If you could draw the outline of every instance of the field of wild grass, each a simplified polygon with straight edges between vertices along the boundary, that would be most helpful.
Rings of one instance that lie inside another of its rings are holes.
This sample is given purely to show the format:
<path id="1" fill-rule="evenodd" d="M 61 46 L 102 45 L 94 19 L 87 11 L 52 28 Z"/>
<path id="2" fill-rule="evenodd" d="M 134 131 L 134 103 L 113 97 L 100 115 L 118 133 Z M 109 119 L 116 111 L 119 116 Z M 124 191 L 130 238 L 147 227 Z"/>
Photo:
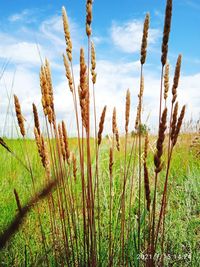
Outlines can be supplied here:
<path id="1" fill-rule="evenodd" d="M 80 71 L 79 86 L 76 85 L 73 68 L 73 46 L 70 34 L 70 28 L 66 11 L 63 6 L 62 13 L 64 35 L 66 43 L 66 52 L 63 56 L 63 66 L 73 102 L 73 112 L 76 125 L 76 138 L 69 138 L 65 121 L 58 121 L 54 104 L 54 90 L 50 62 L 45 59 L 39 72 L 41 92 L 42 118 L 38 116 L 37 108 L 33 102 L 34 140 L 27 134 L 27 124 L 20 101 L 21 96 L 14 95 L 9 98 L 9 105 L 18 128 L 18 139 L 8 139 L 4 136 L 0 138 L 0 266 L 75 266 L 79 267 L 112 266 L 156 267 L 169 266 L 180 267 L 189 266 L 196 267 L 200 266 L 200 159 L 200 148 L 199 121 L 195 125 L 195 132 L 191 127 L 184 132 L 184 117 L 187 110 L 186 106 L 179 107 L 179 93 L 178 89 L 182 59 L 182 55 L 178 55 L 172 84 L 170 84 L 168 56 L 168 45 L 171 26 L 172 8 L 172 0 L 167 0 L 161 50 L 161 77 L 158 115 L 157 134 L 153 134 L 143 122 L 143 96 L 145 92 L 145 65 L 148 48 L 148 34 L 150 23 L 150 13 L 145 16 L 141 43 L 138 103 L 135 108 L 136 118 L 130 118 L 131 100 L 131 90 L 127 89 L 124 104 L 124 129 L 118 129 L 118 107 L 113 108 L 111 131 L 105 138 L 104 125 L 107 114 L 107 106 L 102 107 L 101 117 L 96 115 L 96 107 L 95 86 L 97 81 L 95 45 L 92 41 L 92 0 L 86 0 L 86 27 L 87 49 L 80 48 Z"/>
<path id="2" fill-rule="evenodd" d="M 199 193 L 200 189 L 200 162 L 196 155 L 195 151 L 190 146 L 192 142 L 194 134 L 182 134 L 178 144 L 173 158 L 169 183 L 169 201 L 167 210 L 166 225 L 165 258 L 166 266 L 192 266 L 197 267 L 200 261 L 200 197 Z M 26 203 L 32 194 L 32 184 L 30 175 L 15 158 L 2 148 L 0 148 L 0 159 L 3 164 L 0 165 L 1 189 L 0 196 L 1 209 L 0 224 L 0 229 L 4 229 L 18 212 L 13 190 L 16 189 L 19 195 L 22 205 Z M 40 229 L 39 228 L 36 209 L 34 208 L 26 218 L 21 228 L 0 253 L 0 266 L 42 266 L 45 261 L 44 251 L 42 246 Z M 102 208 L 101 213 L 101 224 L 103 229 L 102 238 L 102 252 L 103 266 L 106 266 L 108 247 L 107 241 L 108 237 L 109 213 L 109 205 L 108 201 L 109 189 L 109 152 L 107 148 L 110 144 L 109 139 L 104 139 L 102 144 L 100 160 L 101 164 L 99 176 L 100 192 L 100 200 Z M 27 146 L 38 191 L 44 184 L 44 171 L 40 161 L 34 140 L 27 140 Z M 53 252 L 50 226 L 48 215 L 48 208 L 47 201 L 41 201 L 40 206 L 43 227 L 47 241 L 47 251 L 52 267 L 55 263 Z M 120 163 L 123 159 L 123 156 L 116 152 L 113 169 L 113 198 L 116 203 L 113 208 L 113 214 L 117 215 L 118 205 L 118 198 L 120 189 L 122 182 L 120 170 Z M 6 140 L 9 146 L 23 162 L 25 159 L 25 154 L 23 141 L 17 140 Z M 154 166 L 152 160 L 153 151 L 152 150 L 148 158 L 149 169 L 151 174 L 150 183 L 153 184 L 153 176 Z M 75 193 L 78 200 L 80 198 L 81 190 L 81 177 L 77 176 Z M 161 188 L 163 184 L 163 178 L 161 175 L 158 185 L 159 189 L 158 198 L 161 196 Z M 70 139 L 70 148 L 76 150 L 76 140 Z M 150 147 L 155 147 L 155 136 L 150 136 Z M 116 226 L 116 236 L 120 236 L 120 227 Z M 133 231 L 137 224 L 132 224 L 131 227 Z M 132 242 L 130 249 L 133 252 L 134 246 Z M 129 139 L 129 146 L 132 142 L 131 136 Z M 145 252 L 140 256 L 145 258 Z M 119 247 L 116 247 L 117 254 Z"/>

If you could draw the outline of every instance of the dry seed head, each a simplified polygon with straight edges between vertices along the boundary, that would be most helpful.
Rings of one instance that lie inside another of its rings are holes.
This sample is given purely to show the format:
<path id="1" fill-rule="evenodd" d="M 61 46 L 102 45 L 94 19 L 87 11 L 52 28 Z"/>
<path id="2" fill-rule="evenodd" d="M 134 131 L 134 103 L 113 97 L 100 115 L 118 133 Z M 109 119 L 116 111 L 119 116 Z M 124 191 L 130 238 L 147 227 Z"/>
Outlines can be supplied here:
<path id="1" fill-rule="evenodd" d="M 175 132 L 173 141 L 173 145 L 174 147 L 177 141 L 178 137 L 178 136 L 180 132 L 181 126 L 185 115 L 185 111 L 186 107 L 185 104 L 182 108 L 180 115 L 178 119 L 178 122 L 177 123 Z"/>
<path id="2" fill-rule="evenodd" d="M 144 90 L 144 76 L 141 77 L 140 90 L 138 96 L 138 101 L 137 112 L 135 124 L 135 129 L 137 130 L 139 129 L 139 125 L 141 118 L 142 106 L 142 102 Z"/>
<path id="3" fill-rule="evenodd" d="M 182 57 L 183 56 L 179 55 L 177 60 L 174 76 L 173 86 L 172 89 L 172 102 L 173 104 L 176 100 L 177 94 L 177 90 L 180 76 L 181 62 Z"/>
<path id="4" fill-rule="evenodd" d="M 46 102 L 48 93 L 47 91 L 48 89 L 46 84 L 45 73 L 44 66 L 41 66 L 40 73 L 40 83 L 42 98 L 41 103 L 42 101 L 43 110 L 46 117 L 47 115 L 47 104 Z"/>
<path id="5" fill-rule="evenodd" d="M 23 137 L 25 136 L 25 132 L 24 121 L 24 117 L 22 116 L 21 107 L 17 96 L 15 94 L 14 96 L 14 100 L 16 115 L 18 123 L 20 130 L 21 133 Z"/>
<path id="6" fill-rule="evenodd" d="M 157 142 L 156 148 L 157 148 L 156 152 L 154 156 L 155 172 L 158 173 L 162 170 L 163 165 L 161 161 L 161 157 L 163 153 L 163 145 L 165 137 L 166 124 L 167 118 L 167 108 L 165 108 L 162 114 L 161 121 L 159 127 L 159 132 Z"/>
<path id="7" fill-rule="evenodd" d="M 71 92 L 73 92 L 73 83 L 70 67 L 68 61 L 65 55 L 63 53 L 63 58 L 66 74 L 66 76 L 68 80 L 69 87 Z"/>
<path id="8" fill-rule="evenodd" d="M 39 135 L 40 135 L 40 127 L 39 118 L 36 105 L 33 103 L 32 105 L 33 109 L 34 119 L 34 124 L 37 130 Z"/>
<path id="9" fill-rule="evenodd" d="M 45 76 L 46 82 L 48 89 L 48 94 L 47 109 L 48 119 L 50 123 L 54 122 L 55 120 L 54 103 L 53 89 L 52 82 L 50 66 L 49 62 L 46 58 L 45 63 L 45 68 L 44 66 L 45 72 Z"/>
<path id="10" fill-rule="evenodd" d="M 116 116 L 116 109 L 115 106 L 113 110 L 112 123 L 112 128 L 113 136 L 116 132 L 117 125 Z"/>
<path id="11" fill-rule="evenodd" d="M 64 144 L 65 150 L 65 156 L 67 160 L 67 161 L 69 165 L 70 156 L 70 152 L 69 148 L 68 137 L 66 127 L 64 121 L 62 121 L 62 131 Z"/>
<path id="12" fill-rule="evenodd" d="M 50 163 L 49 156 L 46 143 L 42 134 L 39 135 L 38 132 L 37 128 L 35 126 L 34 131 L 36 143 L 38 150 L 38 152 L 40 156 L 43 167 L 44 167 L 48 178 L 50 178 Z"/>
<path id="13" fill-rule="evenodd" d="M 165 67 L 164 82 L 164 99 L 166 100 L 168 96 L 169 86 L 169 63 L 167 63 Z"/>
<path id="14" fill-rule="evenodd" d="M 83 48 L 81 48 L 80 53 L 80 78 L 79 95 L 80 103 L 82 119 L 83 126 L 84 126 L 86 130 L 88 129 L 89 117 L 89 90 L 87 72 L 87 67 L 85 61 L 84 52 Z"/>
<path id="15" fill-rule="evenodd" d="M 94 44 L 92 41 L 91 46 L 91 69 L 92 81 L 94 85 L 96 82 L 96 77 L 97 75 L 95 71 L 96 67 L 96 57 Z"/>
<path id="16" fill-rule="evenodd" d="M 100 119 L 99 125 L 98 138 L 98 146 L 100 146 L 102 139 L 102 133 L 103 131 L 105 118 L 106 110 L 106 108 L 108 107 L 104 106 Z"/>
<path id="17" fill-rule="evenodd" d="M 92 14 L 92 0 L 87 0 L 86 9 L 86 33 L 88 37 L 91 35 L 91 30 Z"/>
<path id="18" fill-rule="evenodd" d="M 109 170 L 110 176 L 112 176 L 113 170 L 113 150 L 114 149 L 110 148 L 109 155 Z"/>
<path id="19" fill-rule="evenodd" d="M 67 55 L 70 62 L 72 61 L 72 43 L 70 35 L 69 25 L 68 20 L 67 14 L 65 8 L 66 7 L 62 7 L 62 14 L 63 24 L 65 37 L 66 45 L 67 46 L 66 49 Z"/>
<path id="20" fill-rule="evenodd" d="M 172 120 L 171 125 L 171 129 L 170 138 L 173 142 L 174 138 L 174 137 L 176 129 L 177 118 L 178 112 L 178 102 L 176 102 L 173 112 Z"/>
<path id="21" fill-rule="evenodd" d="M 116 128 L 116 136 L 115 134 L 116 138 L 116 146 L 118 151 L 120 151 L 120 141 L 118 128 Z"/>
<path id="22" fill-rule="evenodd" d="M 46 64 L 45 66 L 41 66 L 40 75 L 40 82 L 42 97 L 42 103 L 43 109 L 45 116 L 48 116 L 48 119 L 50 123 L 53 121 L 53 114 L 54 110 L 53 103 L 53 93 L 50 87 L 50 81 L 48 77 L 49 73 L 50 70 L 48 68 Z"/>
<path id="23" fill-rule="evenodd" d="M 73 170 L 73 174 L 75 182 L 76 182 L 77 176 L 77 161 L 75 156 L 73 152 L 72 156 Z"/>
<path id="24" fill-rule="evenodd" d="M 172 0 L 167 0 L 167 3 L 165 13 L 164 31 L 163 32 L 162 49 L 162 54 L 161 58 L 162 66 L 164 66 L 165 65 L 167 60 L 168 46 L 169 37 L 171 25 L 172 11 Z"/>
<path id="25" fill-rule="evenodd" d="M 148 152 L 148 148 L 149 140 L 148 133 L 147 131 L 145 138 L 144 152 L 144 161 L 146 161 Z"/>
<path id="26" fill-rule="evenodd" d="M 140 61 L 142 65 L 145 63 L 147 50 L 147 45 L 148 33 L 149 27 L 150 17 L 149 13 L 147 13 L 145 18 L 143 30 L 142 44 L 141 47 L 141 56 Z"/>
<path id="27" fill-rule="evenodd" d="M 126 103 L 125 118 L 125 131 L 127 135 L 128 132 L 129 119 L 130 115 L 130 92 L 128 88 L 126 96 Z"/>
<path id="28" fill-rule="evenodd" d="M 42 163 L 42 164 L 45 169 L 45 156 L 42 145 L 41 136 L 41 134 L 40 136 L 36 127 L 34 128 L 34 132 L 37 148 L 38 148 L 38 152 L 40 156 Z"/>
<path id="29" fill-rule="evenodd" d="M 113 111 L 112 124 L 112 131 L 114 136 L 115 134 L 116 142 L 116 146 L 118 151 L 120 150 L 120 146 L 119 135 L 117 124 L 116 112 L 116 108 L 114 107 Z"/>

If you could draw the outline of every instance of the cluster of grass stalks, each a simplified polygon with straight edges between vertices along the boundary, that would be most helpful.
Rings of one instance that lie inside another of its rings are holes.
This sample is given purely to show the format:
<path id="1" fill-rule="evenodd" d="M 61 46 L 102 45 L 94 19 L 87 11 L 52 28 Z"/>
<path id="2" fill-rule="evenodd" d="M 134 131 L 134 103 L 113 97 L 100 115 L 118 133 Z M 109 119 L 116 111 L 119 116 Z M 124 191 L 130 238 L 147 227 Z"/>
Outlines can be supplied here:
<path id="1" fill-rule="evenodd" d="M 96 113 L 95 85 L 97 77 L 95 47 L 91 41 L 92 7 L 92 0 L 87 0 L 86 7 L 86 34 L 88 41 L 87 60 L 83 48 L 80 49 L 80 78 L 79 85 L 75 84 L 73 68 L 73 49 L 66 9 L 62 9 L 63 26 L 66 43 L 66 52 L 63 56 L 64 65 L 69 86 L 72 96 L 77 130 L 76 149 L 72 149 L 64 120 L 58 123 L 54 106 L 53 86 L 49 61 L 46 59 L 40 70 L 40 82 L 43 108 L 46 126 L 45 134 L 41 129 L 36 106 L 33 104 L 35 142 L 44 172 L 43 189 L 39 194 L 35 185 L 37 178 L 34 173 L 29 149 L 27 147 L 27 142 L 25 122 L 18 97 L 14 96 L 15 109 L 18 123 L 23 140 L 22 145 L 25 152 L 25 161 L 19 158 L 4 140 L 0 138 L 0 144 L 20 162 L 29 174 L 31 178 L 33 195 L 24 207 L 16 190 L 14 192 L 18 209 L 18 213 L 12 222 L 0 237 L 1 247 L 5 246 L 9 241 L 11 237 L 18 229 L 28 212 L 34 207 L 37 214 L 36 218 L 40 232 L 40 240 L 42 249 L 41 256 L 36 265 L 55 266 L 164 266 L 166 245 L 166 220 L 168 208 L 170 171 L 174 150 L 178 139 L 185 113 L 185 105 L 179 110 L 177 96 L 181 65 L 181 55 L 178 56 L 172 88 L 171 100 L 169 100 L 169 66 L 167 62 L 168 44 L 170 32 L 172 12 L 172 0 L 167 0 L 162 44 L 161 67 L 160 106 L 158 112 L 158 133 L 155 147 L 152 154 L 149 150 L 149 135 L 143 136 L 140 130 L 142 125 L 143 95 L 145 91 L 145 71 L 144 67 L 146 61 L 150 15 L 145 15 L 140 60 L 141 64 L 140 85 L 138 96 L 137 115 L 135 119 L 134 130 L 136 134 L 130 139 L 130 119 L 131 91 L 127 89 L 125 105 L 125 114 L 124 137 L 120 137 L 117 122 L 117 108 L 113 109 L 112 126 L 112 138 L 104 149 L 102 139 L 106 114 L 106 105 L 102 110 L 99 122 Z M 91 138 L 91 113 L 94 113 L 94 139 Z M 43 219 L 44 211 L 49 225 L 49 233 L 45 232 Z M 40 199 L 47 197 L 45 211 L 41 208 Z M 167 101 L 171 101 L 170 111 L 167 107 Z M 153 168 L 149 161 L 153 161 Z"/>

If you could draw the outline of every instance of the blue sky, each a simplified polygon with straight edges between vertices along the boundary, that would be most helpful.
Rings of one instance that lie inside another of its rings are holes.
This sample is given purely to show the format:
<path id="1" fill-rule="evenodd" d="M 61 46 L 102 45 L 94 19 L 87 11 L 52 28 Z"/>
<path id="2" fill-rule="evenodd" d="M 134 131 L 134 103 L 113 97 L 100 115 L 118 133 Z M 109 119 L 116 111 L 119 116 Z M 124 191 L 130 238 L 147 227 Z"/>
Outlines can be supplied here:
<path id="1" fill-rule="evenodd" d="M 40 106 L 40 97 L 38 76 L 40 64 L 39 50 L 43 59 L 47 56 L 51 62 L 55 91 L 55 98 L 59 120 L 65 117 L 72 132 L 74 128 L 73 119 L 71 97 L 66 88 L 67 84 L 64 75 L 64 70 L 62 62 L 62 54 L 65 50 L 65 46 L 61 18 L 61 7 L 65 5 L 69 18 L 73 43 L 74 67 L 78 82 L 78 66 L 79 50 L 81 46 L 86 46 L 85 25 L 85 1 L 81 0 L 50 1 L 44 0 L 27 1 L 23 0 L 10 2 L 0 0 L 0 72 L 8 61 L 3 77 L 0 82 L 0 112 L 4 122 L 8 105 L 7 92 L 11 91 L 23 96 L 22 103 L 26 117 L 31 120 L 31 104 L 33 100 Z M 123 99 L 127 88 L 130 88 L 132 97 L 132 114 L 134 117 L 137 99 L 139 76 L 139 54 L 143 22 L 146 12 L 150 12 L 151 17 L 147 61 L 145 67 L 145 79 L 144 120 L 150 115 L 151 118 L 149 124 L 153 124 L 155 118 L 159 92 L 160 62 L 160 55 L 165 7 L 165 1 L 147 0 L 138 0 L 114 1 L 94 0 L 93 7 L 93 40 L 95 44 L 97 53 L 97 68 L 98 76 L 96 90 L 99 101 L 97 108 L 99 113 L 104 104 L 110 105 L 110 109 L 107 122 L 107 131 L 109 127 L 113 105 L 117 106 L 120 111 L 125 108 Z M 200 88 L 200 28 L 200 2 L 196 0 L 174 0 L 172 26 L 169 45 L 169 60 L 172 80 L 176 59 L 179 53 L 183 54 L 182 73 L 180 88 L 180 103 L 186 103 L 188 107 L 188 118 L 192 115 L 196 120 L 199 116 Z M 119 111 L 119 117 L 123 132 L 123 115 Z"/>

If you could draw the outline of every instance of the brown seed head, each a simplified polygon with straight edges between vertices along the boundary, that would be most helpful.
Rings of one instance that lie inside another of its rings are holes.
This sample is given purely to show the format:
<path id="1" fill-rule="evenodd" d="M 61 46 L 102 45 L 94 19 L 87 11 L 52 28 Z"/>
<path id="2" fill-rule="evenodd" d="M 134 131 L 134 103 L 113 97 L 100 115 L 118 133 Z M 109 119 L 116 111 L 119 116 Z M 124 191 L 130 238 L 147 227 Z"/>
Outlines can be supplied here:
<path id="1" fill-rule="evenodd" d="M 45 71 L 45 75 L 46 83 L 48 88 L 47 93 L 48 91 L 48 100 L 45 102 L 48 103 L 47 108 L 48 119 L 50 123 L 54 122 L 55 120 L 54 103 L 53 89 L 52 82 L 50 66 L 49 62 L 46 58 L 45 62 L 45 66 L 44 67 Z"/>
<path id="2" fill-rule="evenodd" d="M 79 95 L 80 103 L 82 119 L 83 126 L 84 126 L 86 130 L 88 129 L 89 117 L 89 90 L 87 72 L 87 67 L 85 61 L 84 52 L 83 48 L 81 48 L 80 53 L 80 78 Z"/>
<path id="3" fill-rule="evenodd" d="M 174 139 L 174 137 L 176 130 L 177 117 L 178 113 L 178 102 L 176 102 L 173 112 L 171 127 L 171 131 L 170 136 L 171 141 L 175 140 Z"/>
<path id="4" fill-rule="evenodd" d="M 174 147 L 176 143 L 180 132 L 181 126 L 185 115 L 185 111 L 186 107 L 185 104 L 182 108 L 180 115 L 178 119 L 178 122 L 177 123 L 175 132 L 173 141 L 173 145 Z"/>
<path id="5" fill-rule="evenodd" d="M 76 182 L 77 176 L 77 162 L 76 157 L 73 152 L 72 156 L 73 170 L 74 181 Z"/>
<path id="6" fill-rule="evenodd" d="M 39 118 L 36 105 L 33 103 L 32 105 L 33 109 L 34 119 L 34 124 L 37 130 L 39 135 L 40 135 L 40 127 Z"/>
<path id="7" fill-rule="evenodd" d="M 39 135 L 38 132 L 37 128 L 35 126 L 34 131 L 36 143 L 38 150 L 38 152 L 40 156 L 43 167 L 44 167 L 48 178 L 50 178 L 50 163 L 49 156 L 46 143 L 42 134 Z"/>
<path id="8" fill-rule="evenodd" d="M 68 19 L 66 11 L 64 7 L 62 7 L 62 14 L 63 24 L 65 37 L 66 45 L 67 46 L 66 49 L 67 55 L 70 62 L 72 61 L 72 42 L 71 40 L 69 26 Z"/>
<path id="9" fill-rule="evenodd" d="M 24 121 L 24 117 L 22 116 L 21 107 L 17 96 L 15 94 L 14 97 L 14 102 L 16 114 L 17 119 L 20 130 L 21 133 L 23 137 L 25 136 L 25 132 Z"/>
<path id="10" fill-rule="evenodd" d="M 105 118 L 106 110 L 106 108 L 108 107 L 104 106 L 100 119 L 99 125 L 98 138 L 98 146 L 100 146 L 102 139 L 102 133 L 103 131 Z"/>
<path id="11" fill-rule="evenodd" d="M 110 177 L 112 177 L 113 171 L 113 163 L 114 165 L 113 160 L 113 150 L 114 149 L 110 148 L 109 155 L 109 169 Z"/>
<path id="12" fill-rule="evenodd" d="M 87 0 L 86 9 L 86 33 L 88 37 L 91 35 L 92 30 L 91 30 L 92 14 L 92 0 Z"/>
<path id="13" fill-rule="evenodd" d="M 71 92 L 73 92 L 73 83 L 70 67 L 68 61 L 65 55 L 63 53 L 63 58 L 66 74 L 66 76 L 68 80 L 69 87 Z"/>
<path id="14" fill-rule="evenodd" d="M 145 63 L 147 50 L 147 45 L 148 33 L 149 27 L 150 17 L 149 13 L 147 13 L 145 18 L 143 30 L 142 44 L 141 47 L 141 56 L 140 61 L 142 65 Z"/>
<path id="15" fill-rule="evenodd" d="M 165 137 L 166 124 L 167 118 L 167 108 L 165 108 L 162 114 L 161 121 L 159 127 L 159 132 L 157 141 L 157 145 L 156 146 L 157 150 L 154 156 L 154 162 L 156 169 L 155 167 L 155 172 L 158 173 L 162 170 L 163 164 L 161 161 L 161 157 L 163 153 L 163 145 Z"/>
<path id="16" fill-rule="evenodd" d="M 96 77 L 97 75 L 95 71 L 96 67 L 96 60 L 95 49 L 93 41 L 91 44 L 91 69 L 92 81 L 94 85 L 96 82 Z"/>
<path id="17" fill-rule="evenodd" d="M 115 106 L 113 110 L 112 125 L 112 131 L 114 136 L 115 134 L 116 142 L 116 147 L 118 151 L 120 150 L 120 146 L 119 133 L 117 125 L 116 110 Z"/>
<path id="18" fill-rule="evenodd" d="M 171 25 L 172 11 L 172 0 L 167 0 L 166 8 L 165 13 L 164 31 L 163 32 L 162 50 L 162 52 L 161 61 L 163 66 L 165 65 L 167 60 L 168 46 L 169 37 Z"/>
<path id="19" fill-rule="evenodd" d="M 129 119 L 130 115 L 130 92 L 128 88 L 126 96 L 126 103 L 125 118 L 125 131 L 127 135 L 128 132 Z"/>
<path id="20" fill-rule="evenodd" d="M 179 55 L 177 60 L 174 76 L 174 78 L 172 90 L 172 102 L 173 104 L 176 100 L 177 96 L 177 90 L 180 76 L 181 62 L 182 57 L 183 56 Z"/>
<path id="21" fill-rule="evenodd" d="M 164 99 L 166 100 L 168 96 L 169 86 L 169 63 L 167 63 L 165 67 L 164 82 Z"/>

